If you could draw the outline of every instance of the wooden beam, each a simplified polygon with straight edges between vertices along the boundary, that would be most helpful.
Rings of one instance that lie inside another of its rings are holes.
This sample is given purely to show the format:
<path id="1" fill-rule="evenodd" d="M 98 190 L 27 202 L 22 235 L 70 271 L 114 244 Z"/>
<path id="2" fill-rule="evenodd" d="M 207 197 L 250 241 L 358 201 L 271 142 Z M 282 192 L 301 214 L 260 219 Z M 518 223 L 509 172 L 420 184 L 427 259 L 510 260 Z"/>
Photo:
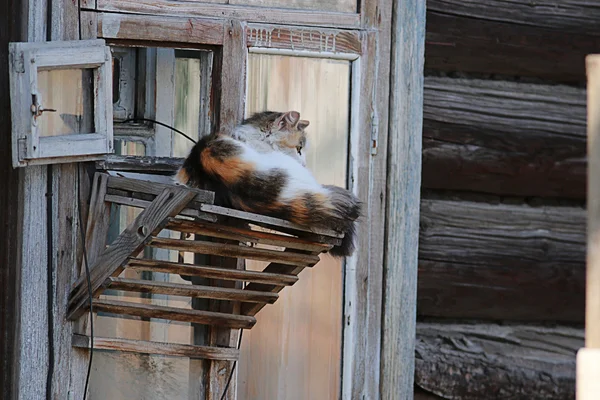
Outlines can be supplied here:
<path id="1" fill-rule="evenodd" d="M 162 15 L 185 16 L 193 15 L 200 17 L 237 18 L 241 21 L 295 25 L 322 26 L 346 28 L 358 28 L 360 23 L 360 15 L 352 13 L 329 12 L 284 8 L 238 6 L 210 3 L 201 3 L 193 1 L 182 1 L 174 2 L 166 0 L 97 0 L 97 10 L 115 12 Z"/>
<path id="2" fill-rule="evenodd" d="M 413 397 L 415 332 L 416 320 L 420 188 L 421 184 L 422 123 L 423 109 L 423 75 L 426 4 L 419 0 L 408 0 L 401 2 L 394 2 L 392 24 L 390 103 L 388 156 L 385 254 L 381 346 L 381 398 L 395 398 L 408 399 Z"/>
<path id="3" fill-rule="evenodd" d="M 483 0 L 472 2 L 467 2 L 459 0 L 427 0 L 427 10 L 440 13 L 483 20 L 503 22 L 510 24 L 525 25 L 533 27 L 547 28 L 561 32 L 568 32 L 599 36 L 600 28 L 597 23 L 600 19 L 600 10 L 594 0 L 581 1 L 575 0 L 547 0 L 542 3 L 515 2 L 503 0 Z"/>
<path id="4" fill-rule="evenodd" d="M 105 281 L 104 286 L 115 290 L 144 293 L 163 294 L 181 296 L 205 298 L 255 303 L 267 303 L 272 304 L 279 298 L 276 293 L 253 291 L 238 289 L 175 283 L 133 279 L 114 277 L 110 277 Z"/>
<path id="5" fill-rule="evenodd" d="M 152 354 L 214 360 L 237 360 L 239 357 L 239 350 L 232 348 L 220 348 L 204 346 L 180 344 L 151 341 L 136 340 L 120 338 L 100 337 L 94 337 L 94 350 L 105 350 L 146 354 Z M 81 348 L 89 348 L 90 342 L 90 338 L 84 335 L 74 334 L 72 340 L 73 346 Z"/>
<path id="6" fill-rule="evenodd" d="M 423 187 L 522 196 L 562 197 L 584 199 L 586 190 L 586 119 L 585 90 L 571 87 L 484 80 L 425 77 L 423 139 Z"/>
<path id="7" fill-rule="evenodd" d="M 492 319 L 499 320 L 583 322 L 585 275 L 584 261 L 585 253 L 585 211 L 581 208 L 478 203 L 470 201 L 422 199 L 421 204 L 421 226 L 419 248 L 418 315 L 451 318 Z"/>
<path id="8" fill-rule="evenodd" d="M 108 300 L 94 300 L 94 309 L 100 312 L 138 316 L 140 317 L 162 319 L 213 325 L 239 329 L 239 328 L 250 329 L 256 322 L 255 317 L 221 313 L 217 312 L 195 310 L 172 307 Z"/>
<path id="9" fill-rule="evenodd" d="M 233 280 L 247 282 L 273 284 L 284 286 L 290 286 L 298 281 L 298 277 L 293 275 L 269 273 L 247 270 L 240 270 L 221 267 L 205 266 L 198 265 L 177 263 L 158 260 L 151 260 L 135 258 L 131 258 L 126 268 L 143 271 L 150 271 L 176 274 L 224 280 Z"/>
<path id="10" fill-rule="evenodd" d="M 584 60 L 586 55 L 595 52 L 600 46 L 600 36 L 589 35 L 582 33 L 568 33 L 558 30 L 452 15 L 447 13 L 429 10 L 427 14 L 426 61 L 426 68 L 443 71 L 456 71 L 529 77 L 567 83 L 581 83 L 585 81 L 585 73 Z"/>
<path id="11" fill-rule="evenodd" d="M 167 217 L 173 216 L 180 212 L 195 196 L 194 192 L 175 187 L 163 191 L 153 202 L 150 206 L 143 211 L 119 236 L 113 245 L 107 248 L 90 268 L 91 291 L 96 296 L 106 278 L 120 274 L 130 256 L 135 256 L 140 251 L 153 235 L 157 234 L 167 223 Z M 69 303 L 69 319 L 75 319 L 83 313 L 83 306 L 88 302 L 86 278 L 82 275 L 75 284 L 71 292 Z"/>
<path id="12" fill-rule="evenodd" d="M 103 160 L 96 162 L 96 168 L 105 170 L 135 172 L 150 173 L 150 172 L 158 174 L 163 173 L 166 175 L 175 174 L 178 169 L 182 166 L 184 159 L 172 157 L 158 157 L 136 156 L 109 155 Z"/>
<path id="13" fill-rule="evenodd" d="M 123 192 L 121 191 L 115 191 L 115 189 L 109 189 L 109 193 L 104 198 L 104 202 L 111 203 L 131 207 L 140 208 L 144 209 L 150 206 L 153 200 L 144 200 L 132 197 L 113 194 L 115 192 Z M 187 207 L 180 211 L 178 215 L 190 217 L 197 219 L 208 220 L 206 221 L 216 222 L 217 220 L 216 216 L 199 211 L 196 209 Z M 136 194 L 137 197 L 147 197 L 143 194 Z"/>
<path id="14" fill-rule="evenodd" d="M 121 177 L 110 176 L 108 179 L 108 189 L 116 189 L 129 192 L 138 192 L 158 196 L 162 191 L 173 187 L 173 185 L 165 184 L 157 182 L 148 182 L 140 180 Z M 196 194 L 191 204 L 196 205 L 196 203 L 208 203 L 212 204 L 214 200 L 214 194 L 213 192 L 186 187 L 187 190 Z"/>
<path id="15" fill-rule="evenodd" d="M 472 324 L 418 323 L 417 328 L 417 336 L 415 374 L 415 384 L 427 391 L 446 399 L 512 398 L 560 400 L 575 397 L 575 353 L 583 343 L 583 330 L 574 328 L 562 327 L 547 328 L 535 326 Z"/>
<path id="16" fill-rule="evenodd" d="M 148 244 L 150 246 L 160 248 L 177 250 L 209 255 L 214 255 L 226 257 L 243 258 L 262 261 L 267 261 L 279 262 L 283 264 L 295 265 L 307 267 L 316 264 L 319 260 L 318 256 L 314 255 L 274 250 L 263 249 L 245 246 L 209 242 L 205 241 L 195 241 L 153 237 Z"/>
<path id="17" fill-rule="evenodd" d="M 106 39 L 118 39 L 163 42 L 194 43 L 208 45 L 221 45 L 223 41 L 223 32 L 224 26 L 223 22 L 215 19 L 192 18 L 189 16 L 171 17 L 109 13 L 97 13 L 98 23 L 98 37 Z"/>

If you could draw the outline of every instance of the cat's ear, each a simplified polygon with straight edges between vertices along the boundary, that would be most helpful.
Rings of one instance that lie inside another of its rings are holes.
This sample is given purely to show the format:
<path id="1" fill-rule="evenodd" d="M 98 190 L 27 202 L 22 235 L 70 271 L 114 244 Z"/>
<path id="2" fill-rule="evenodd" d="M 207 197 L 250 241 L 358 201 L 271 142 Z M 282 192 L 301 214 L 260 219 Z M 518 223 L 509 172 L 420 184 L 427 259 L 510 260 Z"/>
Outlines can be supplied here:
<path id="1" fill-rule="evenodd" d="M 299 120 L 300 116 L 300 114 L 296 111 L 290 111 L 285 113 L 278 119 L 277 124 L 278 128 L 281 129 L 287 128 L 290 129 L 294 127 L 295 127 Z"/>
<path id="2" fill-rule="evenodd" d="M 309 126 L 310 122 L 307 120 L 300 120 L 297 125 L 297 127 L 299 130 L 303 130 Z"/>

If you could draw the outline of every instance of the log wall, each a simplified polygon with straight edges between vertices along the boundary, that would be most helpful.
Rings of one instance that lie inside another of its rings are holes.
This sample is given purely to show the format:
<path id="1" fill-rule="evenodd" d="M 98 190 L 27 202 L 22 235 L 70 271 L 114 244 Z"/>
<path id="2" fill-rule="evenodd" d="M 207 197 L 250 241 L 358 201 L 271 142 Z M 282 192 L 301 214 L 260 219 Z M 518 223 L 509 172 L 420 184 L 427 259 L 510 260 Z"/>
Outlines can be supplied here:
<path id="1" fill-rule="evenodd" d="M 586 129 L 585 54 L 600 52 L 600 9 L 596 0 L 551 0 L 543 2 L 428 0 L 425 62 L 422 191 L 420 224 L 417 340 L 415 374 L 415 399 L 573 399 L 575 391 L 575 351 L 582 346 L 585 303 L 586 183 Z"/>

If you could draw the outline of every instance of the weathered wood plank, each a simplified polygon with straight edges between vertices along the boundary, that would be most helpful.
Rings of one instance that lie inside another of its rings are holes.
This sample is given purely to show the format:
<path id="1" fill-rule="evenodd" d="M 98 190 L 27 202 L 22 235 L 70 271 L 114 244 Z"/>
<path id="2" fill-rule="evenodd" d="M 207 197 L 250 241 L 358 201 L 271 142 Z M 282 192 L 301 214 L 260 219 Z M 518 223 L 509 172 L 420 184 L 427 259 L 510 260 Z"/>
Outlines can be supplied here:
<path id="1" fill-rule="evenodd" d="M 415 383 L 420 387 L 443 398 L 468 400 L 487 398 L 536 399 L 557 399 L 575 398 L 575 353 L 583 343 L 583 330 L 564 327 L 549 328 L 530 326 L 519 326 L 472 324 L 452 324 L 418 323 L 417 328 L 417 335 L 415 371 Z"/>
<path id="2" fill-rule="evenodd" d="M 508 82 L 427 77 L 425 81 L 424 99 L 423 148 L 423 187 L 428 188 L 473 191 L 506 195 L 585 198 L 586 144 L 585 132 L 586 120 L 585 90 L 564 86 L 553 86 Z"/>
<path id="3" fill-rule="evenodd" d="M 392 22 L 391 73 L 387 187 L 385 256 L 384 260 L 381 361 L 381 398 L 413 398 L 414 361 L 416 313 L 419 234 L 419 209 L 421 174 L 423 97 L 423 74 L 426 4 L 419 0 L 394 2 Z"/>
<path id="4" fill-rule="evenodd" d="M 446 14 L 478 19 L 526 25 L 536 27 L 548 28 L 561 32 L 570 32 L 588 35 L 600 35 L 600 28 L 598 24 L 600 17 L 600 9 L 596 0 L 547 0 L 543 2 L 523 2 L 508 0 L 493 0 L 473 1 L 451 0 L 427 0 L 427 10 Z"/>
<path id="5" fill-rule="evenodd" d="M 358 32 L 326 29 L 313 29 L 289 27 L 284 27 L 276 25 L 249 24 L 246 28 L 246 45 L 249 47 L 255 47 L 285 49 L 300 51 L 311 51 L 335 53 L 350 53 L 361 54 L 361 44 Z"/>
<path id="6" fill-rule="evenodd" d="M 273 303 L 279 298 L 276 293 L 253 291 L 249 291 L 238 289 L 186 284 L 142 280 L 114 277 L 110 277 L 105 282 L 104 286 L 112 289 L 133 292 L 163 294 L 182 296 L 216 299 L 255 303 Z"/>
<path id="7" fill-rule="evenodd" d="M 123 314 L 144 317 L 196 323 L 200 324 L 215 325 L 232 328 L 236 328 L 250 329 L 256 322 L 255 317 L 221 313 L 217 312 L 196 310 L 146 304 L 107 300 L 94 300 L 94 310 L 117 314 Z"/>
<path id="8" fill-rule="evenodd" d="M 298 277 L 293 275 L 268 273 L 246 270 L 241 270 L 219 267 L 195 265 L 156 260 L 150 260 L 135 258 L 131 258 L 127 267 L 136 270 L 160 272 L 224 280 L 231 280 L 260 283 L 273 284 L 284 286 L 290 286 L 298 281 Z"/>
<path id="9" fill-rule="evenodd" d="M 245 258 L 262 261 L 268 261 L 279 262 L 284 264 L 295 265 L 306 267 L 316 264 L 319 260 L 318 256 L 308 254 L 296 253 L 274 250 L 263 249 L 237 245 L 207 242 L 205 241 L 195 241 L 153 237 L 148 244 L 150 246 L 160 248 L 177 250 L 216 256 Z"/>
<path id="10" fill-rule="evenodd" d="M 175 174 L 178 169 L 182 166 L 184 159 L 172 157 L 158 157 L 134 156 L 108 155 L 104 160 L 98 161 L 96 163 L 97 168 L 102 170 L 123 171 L 149 173 L 154 173 Z"/>
<path id="11" fill-rule="evenodd" d="M 135 256 L 151 238 L 161 230 L 167 222 L 166 218 L 178 214 L 194 197 L 196 193 L 180 188 L 174 187 L 165 190 L 154 200 L 150 207 L 146 208 L 119 236 L 114 244 L 107 248 L 90 267 L 90 277 L 92 288 L 92 292 L 96 297 L 102 284 L 107 277 L 119 275 L 130 256 Z M 85 275 L 78 279 L 71 292 L 69 304 L 69 319 L 75 319 L 83 313 L 83 305 L 88 301 L 87 296 Z"/>
<path id="12" fill-rule="evenodd" d="M 249 242 L 257 244 L 262 244 L 302 250 L 323 252 L 330 250 L 333 245 L 323 244 L 289 236 L 241 228 L 219 224 L 212 224 L 173 218 L 169 222 L 166 227 L 168 229 L 186 233 L 202 235 L 243 242 Z"/>
<path id="13" fill-rule="evenodd" d="M 427 14 L 426 61 L 426 68 L 445 71 L 474 72 L 515 76 L 526 76 L 566 83 L 580 83 L 585 81 L 584 59 L 586 55 L 595 52 L 600 46 L 600 36 L 587 35 L 580 33 L 569 34 L 550 29 L 456 16 L 429 10 Z"/>
<path id="14" fill-rule="evenodd" d="M 175 185 L 171 185 L 154 182 L 148 182 L 140 180 L 121 177 L 110 176 L 108 179 L 108 188 L 121 190 L 129 192 L 138 192 L 146 194 L 159 195 L 163 190 L 176 187 Z M 195 196 L 192 205 L 196 202 L 201 203 L 208 203 L 212 204 L 214 200 L 214 194 L 213 192 L 190 188 L 185 189 L 191 192 L 195 192 Z"/>
<path id="15" fill-rule="evenodd" d="M 582 208 L 566 207 L 533 207 L 524 205 L 491 204 L 466 201 L 423 199 L 421 203 L 421 226 L 419 248 L 418 315 L 452 318 L 506 319 L 527 321 L 542 320 L 582 323 L 583 319 L 585 275 L 584 266 L 585 244 L 585 212 Z"/>
<path id="16" fill-rule="evenodd" d="M 104 201 L 116 204 L 138 208 L 142 208 L 144 209 L 150 206 L 153 200 L 144 200 L 130 197 L 111 194 L 115 189 L 109 189 L 109 193 L 104 197 Z M 179 214 L 179 215 L 201 219 L 213 222 L 217 220 L 216 216 L 202 212 L 192 208 L 184 208 Z M 142 195 L 141 197 L 146 197 Z"/>
<path id="17" fill-rule="evenodd" d="M 588 170 L 587 181 L 589 190 L 587 206 L 587 260 L 586 275 L 587 279 L 586 292 L 586 310 L 585 314 L 586 348 L 600 348 L 600 55 L 587 56 L 586 63 L 588 81 L 587 85 L 588 122 L 587 135 L 589 144 L 588 149 L 588 155 L 590 166 Z"/>
<path id="18" fill-rule="evenodd" d="M 210 4 L 193 1 L 181 1 L 175 2 L 163 0 L 98 0 L 97 5 L 98 10 L 105 11 L 161 15 L 186 16 L 193 15 L 199 17 L 237 18 L 243 21 L 265 23 L 272 23 L 294 25 L 322 26 L 346 28 L 359 28 L 360 15 L 352 13 L 326 12 L 321 11 L 286 9 L 282 8 L 235 6 L 230 5 Z"/>
<path id="19" fill-rule="evenodd" d="M 332 230 L 320 228 L 309 228 L 298 225 L 288 221 L 276 218 L 248 212 L 213 205 L 207 204 L 202 204 L 200 208 L 201 211 L 248 221 L 258 225 L 263 225 L 275 229 L 281 227 L 293 230 L 302 231 L 335 238 L 339 238 L 343 237 L 343 234 Z"/>
<path id="20" fill-rule="evenodd" d="M 211 45 L 221 45 L 223 41 L 223 22 L 215 19 L 209 19 L 193 18 L 189 16 L 173 17 L 168 17 L 111 13 L 98 13 L 98 37 L 109 39 L 146 40 L 161 42 L 169 42 L 192 43 Z"/>
<path id="21" fill-rule="evenodd" d="M 94 349 L 99 350 L 107 350 L 125 352 L 131 352 L 145 354 L 155 354 L 169 356 L 176 356 L 202 359 L 217 360 L 237 360 L 239 357 L 239 350 L 232 348 L 222 348 L 194 345 L 167 343 L 119 338 L 101 337 L 94 337 Z M 76 334 L 72 337 L 73 346 L 83 348 L 89 348 L 90 337 Z"/>

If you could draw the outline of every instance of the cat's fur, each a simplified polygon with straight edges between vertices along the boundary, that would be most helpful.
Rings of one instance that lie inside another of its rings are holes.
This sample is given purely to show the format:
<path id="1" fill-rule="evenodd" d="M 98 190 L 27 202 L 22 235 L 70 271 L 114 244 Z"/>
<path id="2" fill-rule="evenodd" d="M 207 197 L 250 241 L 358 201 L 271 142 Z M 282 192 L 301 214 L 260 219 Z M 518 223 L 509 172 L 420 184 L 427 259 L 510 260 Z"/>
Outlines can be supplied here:
<path id="1" fill-rule="evenodd" d="M 229 135 L 222 133 L 204 137 L 195 145 L 176 176 L 176 180 L 185 185 L 215 191 L 215 204 L 285 219 L 306 227 L 334 229 L 345 234 L 342 244 L 331 249 L 330 254 L 338 257 L 351 255 L 354 249 L 355 221 L 360 215 L 360 204 L 357 198 L 347 190 L 336 186 L 320 185 L 299 159 L 300 138 L 305 137 L 304 129 L 309 123 L 299 119 L 299 113 L 293 111 L 286 113 L 261 113 L 246 120 Z M 260 127 L 271 127 L 264 130 Z"/>

